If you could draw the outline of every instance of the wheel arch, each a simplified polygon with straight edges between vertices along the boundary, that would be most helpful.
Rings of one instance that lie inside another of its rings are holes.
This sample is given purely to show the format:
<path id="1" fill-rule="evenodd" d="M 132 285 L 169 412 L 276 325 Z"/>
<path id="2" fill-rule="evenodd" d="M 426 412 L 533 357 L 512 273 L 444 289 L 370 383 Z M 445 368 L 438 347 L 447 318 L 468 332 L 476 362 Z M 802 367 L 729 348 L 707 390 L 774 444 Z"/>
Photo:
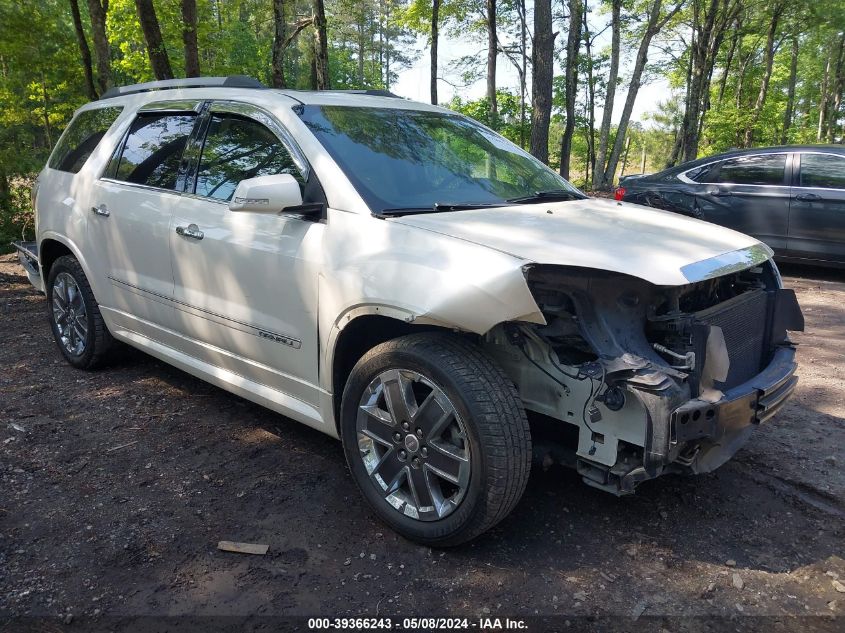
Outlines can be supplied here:
<path id="1" fill-rule="evenodd" d="M 398 312 L 383 308 L 374 308 L 366 311 L 358 311 L 357 315 L 344 321 L 343 327 L 336 330 L 333 338 L 328 366 L 332 398 L 332 409 L 336 431 L 340 434 L 340 408 L 344 388 L 354 366 L 370 349 L 382 343 L 405 335 L 428 331 L 456 332 L 452 329 L 432 324 L 414 324 L 411 320 L 400 318 Z"/>
<path id="2" fill-rule="evenodd" d="M 52 266 L 59 257 L 66 255 L 70 255 L 77 259 L 90 283 L 92 279 L 87 263 L 78 248 L 68 240 L 62 236 L 52 233 L 47 233 L 42 236 L 39 242 L 38 249 L 39 263 L 46 290 L 46 283 Z"/>

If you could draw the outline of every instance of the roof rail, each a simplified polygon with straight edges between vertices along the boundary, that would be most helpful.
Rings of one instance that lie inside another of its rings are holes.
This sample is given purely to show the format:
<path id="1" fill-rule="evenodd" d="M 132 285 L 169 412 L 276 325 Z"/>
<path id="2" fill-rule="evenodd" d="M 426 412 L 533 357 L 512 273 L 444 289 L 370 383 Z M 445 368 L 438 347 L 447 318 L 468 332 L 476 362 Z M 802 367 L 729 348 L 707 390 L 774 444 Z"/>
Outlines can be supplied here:
<path id="1" fill-rule="evenodd" d="M 396 98 L 401 98 L 400 96 L 385 89 L 362 89 L 358 90 L 355 89 L 343 90 L 337 92 L 341 92 L 355 94 L 361 94 L 375 96 L 387 97 Z"/>
<path id="2" fill-rule="evenodd" d="M 153 91 L 186 88 L 221 87 L 240 88 L 266 89 L 267 87 L 256 79 L 243 75 L 234 75 L 225 77 L 204 77 L 163 80 L 110 88 L 99 99 L 107 99 L 115 97 Z"/>
<path id="3" fill-rule="evenodd" d="M 355 94 L 374 96 L 387 97 L 400 99 L 404 98 L 385 89 L 336 89 L 318 90 L 296 89 L 280 89 L 285 93 L 307 93 L 311 94 L 326 93 Z"/>

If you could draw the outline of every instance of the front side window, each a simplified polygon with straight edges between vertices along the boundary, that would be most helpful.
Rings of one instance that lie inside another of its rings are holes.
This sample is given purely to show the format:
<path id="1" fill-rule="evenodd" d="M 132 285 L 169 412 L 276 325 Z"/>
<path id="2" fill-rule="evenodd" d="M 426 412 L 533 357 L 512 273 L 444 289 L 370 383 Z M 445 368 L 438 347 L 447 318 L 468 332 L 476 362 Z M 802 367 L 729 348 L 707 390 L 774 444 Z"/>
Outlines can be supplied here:
<path id="1" fill-rule="evenodd" d="M 467 204 L 496 205 L 520 198 L 530 198 L 543 191 L 566 192 L 577 198 L 584 197 L 578 190 L 539 161 L 505 139 L 468 118 L 456 114 L 400 109 L 310 105 L 304 107 L 300 116 L 309 128 L 345 173 L 374 212 L 402 209 L 430 209 L 435 205 Z"/>
<path id="2" fill-rule="evenodd" d="M 784 185 L 786 154 L 767 154 L 765 155 L 754 155 L 737 157 L 720 163 L 715 169 L 711 169 L 699 182 L 704 182 L 747 185 Z"/>
<path id="3" fill-rule="evenodd" d="M 175 189 L 177 182 L 183 152 L 194 126 L 196 114 L 141 114 L 133 123 L 119 157 L 114 177 L 118 180 L 165 189 Z"/>
<path id="4" fill-rule="evenodd" d="M 72 121 L 58 142 L 49 160 L 48 164 L 51 168 L 72 173 L 78 173 L 97 146 L 102 138 L 121 113 L 123 107 L 104 107 L 80 112 Z"/>
<path id="5" fill-rule="evenodd" d="M 801 154 L 800 165 L 800 186 L 805 187 L 841 189 L 845 189 L 845 157 L 831 154 Z"/>
<path id="6" fill-rule="evenodd" d="M 289 152 L 273 132 L 260 123 L 233 114 L 215 113 L 211 119 L 201 154 L 196 181 L 195 194 L 225 201 L 230 201 L 238 184 L 242 180 L 266 175 L 291 174 L 303 183 L 301 177 Z"/>

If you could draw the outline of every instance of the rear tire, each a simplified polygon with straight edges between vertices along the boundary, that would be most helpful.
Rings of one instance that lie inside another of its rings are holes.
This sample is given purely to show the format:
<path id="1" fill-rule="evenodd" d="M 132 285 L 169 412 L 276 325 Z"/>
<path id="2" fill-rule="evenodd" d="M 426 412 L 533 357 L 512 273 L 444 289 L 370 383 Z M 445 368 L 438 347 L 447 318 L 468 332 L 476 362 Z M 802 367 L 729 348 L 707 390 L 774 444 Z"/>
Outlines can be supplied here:
<path id="1" fill-rule="evenodd" d="M 512 511 L 525 490 L 531 465 L 531 439 L 526 415 L 515 387 L 500 368 L 478 348 L 456 335 L 428 332 L 401 337 L 376 346 L 361 358 L 352 370 L 343 395 L 341 410 L 341 434 L 348 466 L 363 495 L 380 519 L 406 538 L 431 546 L 443 547 L 457 545 L 473 539 L 501 521 Z"/>
<path id="2" fill-rule="evenodd" d="M 77 259 L 69 254 L 58 258 L 50 269 L 46 286 L 49 319 L 54 338 L 62 354 L 72 366 L 82 369 L 93 369 L 103 364 L 115 343 L 104 322 L 97 302 L 82 268 Z"/>

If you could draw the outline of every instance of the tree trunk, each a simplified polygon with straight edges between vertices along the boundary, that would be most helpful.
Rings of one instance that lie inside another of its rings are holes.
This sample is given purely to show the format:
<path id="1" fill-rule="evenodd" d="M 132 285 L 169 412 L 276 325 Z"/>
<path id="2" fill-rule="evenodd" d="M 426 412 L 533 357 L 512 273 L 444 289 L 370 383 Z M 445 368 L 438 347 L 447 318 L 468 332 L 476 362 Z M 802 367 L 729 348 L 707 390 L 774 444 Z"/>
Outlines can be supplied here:
<path id="1" fill-rule="evenodd" d="M 627 164 L 629 152 L 631 142 L 631 138 L 632 137 L 628 136 L 625 141 L 624 150 L 621 166 L 619 177 L 625 176 L 624 175 Z"/>
<path id="2" fill-rule="evenodd" d="M 604 180 L 612 185 L 618 163 L 624 147 L 629 121 L 641 82 L 643 73 L 647 62 L 650 43 L 655 34 L 679 11 L 683 3 L 679 3 L 662 18 L 660 16 L 662 0 L 655 0 L 651 8 L 646 28 L 639 46 L 621 118 L 618 126 L 615 140 L 605 172 Z"/>
<path id="3" fill-rule="evenodd" d="M 577 83 L 578 61 L 580 46 L 582 17 L 581 13 L 583 9 L 582 0 L 568 0 L 569 10 L 569 22 L 566 52 L 565 85 L 565 102 L 566 118 L 565 127 L 561 142 L 561 156 L 559 174 L 565 178 L 569 179 L 572 140 L 575 128 L 575 103 L 577 96 Z"/>
<path id="4" fill-rule="evenodd" d="M 720 79 L 717 103 L 718 107 L 722 104 L 730 69 L 740 40 L 742 35 L 740 22 L 736 22 L 734 29 L 734 34 L 731 40 L 731 44 L 727 54 L 724 67 Z"/>
<path id="5" fill-rule="evenodd" d="M 530 153 L 543 162 L 548 164 L 548 140 L 551 115 L 554 47 L 554 36 L 552 28 L 551 0 L 534 0 L 534 44 L 532 50 L 532 119 L 530 141 Z"/>
<path id="6" fill-rule="evenodd" d="M 822 83 L 819 108 L 819 116 L 817 132 L 817 142 L 821 142 L 826 134 L 826 127 L 828 110 L 829 90 L 834 55 L 833 42 L 831 44 Z"/>
<path id="7" fill-rule="evenodd" d="M 513 66 L 517 73 L 519 82 L 519 144 L 521 148 L 525 149 L 526 107 L 526 81 L 527 59 L 527 27 L 525 13 L 525 0 L 517 0 L 513 5 L 516 11 L 518 22 L 518 43 L 517 47 L 504 47 L 497 41 L 497 52 L 503 53 Z M 514 48 L 518 51 L 518 56 L 514 53 Z"/>
<path id="8" fill-rule="evenodd" d="M 598 154 L 596 160 L 596 168 L 593 173 L 593 189 L 608 190 L 611 183 L 605 179 L 605 171 L 609 139 L 617 80 L 618 80 L 621 32 L 620 19 L 622 0 L 612 0 L 612 15 L 611 26 L 612 30 L 610 60 L 610 66 L 600 132 Z"/>
<path id="9" fill-rule="evenodd" d="M 715 58 L 721 45 L 721 37 L 718 37 L 711 52 L 713 61 L 708 63 L 707 70 L 703 87 L 703 102 L 699 116 L 697 132 L 696 138 L 700 140 L 703 135 L 705 120 L 706 116 L 710 109 L 711 105 L 711 92 L 712 76 L 715 69 Z"/>
<path id="10" fill-rule="evenodd" d="M 744 137 L 744 147 L 751 147 L 753 140 L 754 127 L 756 126 L 766 98 L 772 72 L 774 56 L 776 51 L 775 38 L 779 19 L 784 9 L 783 5 L 778 5 L 773 9 L 772 19 L 767 34 L 767 38 L 764 61 L 764 73 L 762 78 L 760 87 L 751 118 L 746 127 Z"/>
<path id="11" fill-rule="evenodd" d="M 799 46 L 798 38 L 796 34 L 792 39 L 790 71 L 788 86 L 787 102 L 783 122 L 783 128 L 780 141 L 782 145 L 786 145 L 789 137 L 789 131 L 792 126 L 795 100 Z"/>
<path id="12" fill-rule="evenodd" d="M 827 130 L 827 143 L 833 143 L 835 139 L 836 127 L 843 97 L 843 89 L 845 89 L 845 33 L 839 35 L 839 42 L 836 67 L 834 75 L 832 94 L 833 99 L 833 103 L 828 115 Z"/>
<path id="13" fill-rule="evenodd" d="M 311 90 L 317 90 L 318 83 L 317 76 L 317 45 L 316 38 L 311 38 L 309 48 L 310 46 L 309 74 L 310 86 Z"/>
<path id="14" fill-rule="evenodd" d="M 526 123 L 527 62 L 527 27 L 526 4 L 526 0 L 518 0 L 517 4 L 520 14 L 521 71 L 520 74 L 520 147 L 524 149 L 526 145 L 525 133 Z"/>
<path id="15" fill-rule="evenodd" d="M 314 16 L 301 18 L 289 28 L 286 20 L 287 4 L 286 0 L 274 0 L 274 37 L 272 45 L 272 79 L 273 87 L 278 88 L 288 87 L 284 69 L 285 55 L 287 50 L 303 30 L 314 25 L 315 21 Z M 316 67 L 316 37 L 311 40 L 309 61 L 311 72 L 311 88 L 317 90 Z"/>
<path id="16" fill-rule="evenodd" d="M 487 18 L 486 22 L 488 43 L 487 60 L 487 81 L 486 90 L 488 102 L 489 122 L 491 127 L 496 128 L 496 121 L 498 114 L 496 88 L 497 57 L 498 51 L 496 0 L 486 0 L 486 6 Z"/>
<path id="17" fill-rule="evenodd" d="M 593 78 L 593 39 L 590 35 L 589 16 L 590 8 L 586 0 L 584 0 L 584 10 L 581 14 L 581 30 L 584 35 L 584 51 L 587 55 L 587 102 L 584 106 L 584 118 L 588 119 L 585 127 L 587 146 L 587 168 L 584 175 L 584 182 L 590 182 L 591 175 L 595 173 L 596 167 L 596 140 L 595 136 L 596 126 L 596 87 Z"/>
<path id="18" fill-rule="evenodd" d="M 384 54 L 385 58 L 384 67 L 384 72 L 385 76 L 384 83 L 385 88 L 389 90 L 391 85 L 391 74 L 390 70 L 391 62 L 391 20 L 391 2 L 387 0 L 384 4 L 384 31 L 385 35 L 384 44 Z"/>
<path id="19" fill-rule="evenodd" d="M 685 90 L 684 102 L 685 106 L 683 118 L 679 127 L 676 131 L 675 138 L 675 142 L 669 160 L 666 165 L 667 168 L 675 165 L 679 162 L 684 150 L 685 131 L 686 132 L 689 107 L 691 100 L 690 96 L 693 88 L 692 83 L 694 61 L 693 54 L 696 48 L 698 17 L 697 9 L 693 9 L 693 23 L 691 43 L 688 48 L 689 52 L 689 59 L 686 65 Z"/>
<path id="20" fill-rule="evenodd" d="M 98 92 L 102 94 L 112 86 L 112 78 L 110 66 L 110 47 L 106 32 L 106 19 L 108 11 L 108 0 L 87 0 L 92 28 L 92 37 L 96 59 Z"/>
<path id="21" fill-rule="evenodd" d="M 154 76 L 158 80 L 173 79 L 173 74 L 152 0 L 134 0 L 146 44 L 149 58 Z"/>
<path id="22" fill-rule="evenodd" d="M 274 28 L 274 36 L 272 46 L 272 86 L 275 88 L 286 88 L 286 82 L 284 66 L 285 58 L 285 41 L 287 36 L 286 13 L 286 0 L 273 0 Z"/>
<path id="23" fill-rule="evenodd" d="M 85 33 L 78 4 L 78 0 L 70 0 L 71 12 L 78 43 L 79 46 L 85 79 L 86 94 L 90 100 L 96 100 L 98 96 L 94 83 L 92 64 L 92 57 Z"/>
<path id="24" fill-rule="evenodd" d="M 432 5 L 431 34 L 431 47 L 430 54 L 431 58 L 430 71 L 430 88 L 431 104 L 438 105 L 437 85 L 438 63 L 438 48 L 439 26 L 439 16 L 440 0 L 433 0 Z"/>
<path id="25" fill-rule="evenodd" d="M 364 19 L 362 15 L 357 25 L 358 36 L 357 47 L 357 72 L 358 88 L 364 88 L 365 49 L 366 51 L 365 28 Z"/>
<path id="26" fill-rule="evenodd" d="M 324 0 L 314 0 L 315 49 L 315 58 L 316 86 L 318 90 L 328 90 L 330 86 L 327 33 L 327 24 L 325 12 Z"/>
<path id="27" fill-rule="evenodd" d="M 181 7 L 183 26 L 182 38 L 183 38 L 185 61 L 185 73 L 186 77 L 200 77 L 200 68 L 197 37 L 197 11 L 196 0 L 181 0 Z"/>
<path id="28" fill-rule="evenodd" d="M 737 79 L 737 85 L 735 91 L 735 106 L 737 110 L 741 110 L 743 106 L 743 101 L 742 99 L 745 86 L 745 79 L 748 66 L 756 55 L 756 50 L 751 50 L 741 62 L 739 72 Z"/>
<path id="29" fill-rule="evenodd" d="M 693 44 L 690 49 L 690 76 L 681 134 L 681 142 L 683 161 L 692 160 L 696 157 L 704 118 L 710 106 L 710 88 L 715 62 L 728 26 L 735 20 L 741 7 L 739 0 L 695 0 L 692 5 L 693 15 Z"/>
<path id="30" fill-rule="evenodd" d="M 595 149 L 595 89 L 593 69 L 592 46 L 593 42 L 590 34 L 588 20 L 589 8 L 586 0 L 582 14 L 582 28 L 584 35 L 584 43 L 586 56 L 587 76 L 587 97 L 586 112 L 587 124 L 586 128 L 587 160 L 588 169 L 585 174 L 585 182 L 590 182 L 590 176 L 595 173 L 596 160 Z"/>

